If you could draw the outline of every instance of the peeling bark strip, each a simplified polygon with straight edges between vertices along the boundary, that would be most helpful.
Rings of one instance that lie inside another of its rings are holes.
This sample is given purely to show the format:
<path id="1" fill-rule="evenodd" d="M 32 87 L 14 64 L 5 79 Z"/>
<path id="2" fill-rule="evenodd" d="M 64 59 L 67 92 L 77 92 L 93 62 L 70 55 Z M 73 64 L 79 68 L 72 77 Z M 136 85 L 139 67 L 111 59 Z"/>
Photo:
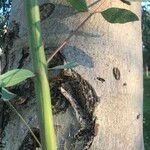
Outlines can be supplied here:
<path id="1" fill-rule="evenodd" d="M 116 80 L 120 80 L 120 75 L 121 77 L 120 70 L 119 69 L 115 67 L 114 69 L 113 67 L 113 75 Z"/>

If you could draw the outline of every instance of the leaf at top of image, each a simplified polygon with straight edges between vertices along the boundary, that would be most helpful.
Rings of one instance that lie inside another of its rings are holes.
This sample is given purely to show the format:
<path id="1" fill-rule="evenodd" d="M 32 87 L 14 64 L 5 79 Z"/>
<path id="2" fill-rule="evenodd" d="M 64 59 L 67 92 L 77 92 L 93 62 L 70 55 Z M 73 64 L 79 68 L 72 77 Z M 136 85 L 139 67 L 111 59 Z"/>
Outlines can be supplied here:
<path id="1" fill-rule="evenodd" d="M 34 73 L 29 70 L 23 69 L 16 69 L 9 71 L 1 75 L 0 76 L 0 87 L 9 87 L 17 84 L 27 79 L 28 78 L 36 76 L 34 74 Z"/>
<path id="2" fill-rule="evenodd" d="M 113 23 L 119 23 L 121 24 L 129 22 L 138 21 L 139 19 L 137 15 L 131 11 L 126 9 L 124 9 L 112 7 L 113 8 L 110 8 L 101 12 L 102 15 L 108 22 Z"/>
<path id="3" fill-rule="evenodd" d="M 86 0 L 68 0 L 68 1 L 72 6 L 74 8 L 78 11 L 80 12 L 87 11 L 88 11 L 88 9 L 87 5 Z"/>

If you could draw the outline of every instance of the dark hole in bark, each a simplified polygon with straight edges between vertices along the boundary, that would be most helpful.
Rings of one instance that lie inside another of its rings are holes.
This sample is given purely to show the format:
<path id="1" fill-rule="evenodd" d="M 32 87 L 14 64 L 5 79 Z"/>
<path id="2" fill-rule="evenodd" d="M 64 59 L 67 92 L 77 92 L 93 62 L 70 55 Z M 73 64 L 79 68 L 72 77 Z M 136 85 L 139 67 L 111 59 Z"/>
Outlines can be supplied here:
<path id="1" fill-rule="evenodd" d="M 126 81 L 124 84 L 123 82 L 123 86 L 127 86 L 127 85 Z"/>
<path id="2" fill-rule="evenodd" d="M 105 79 L 101 78 L 102 77 L 97 77 L 97 80 L 101 81 L 102 83 L 105 82 Z"/>
<path id="3" fill-rule="evenodd" d="M 139 119 L 141 115 L 142 114 L 138 114 L 136 118 Z"/>
<path id="4" fill-rule="evenodd" d="M 130 4 L 132 3 L 127 0 L 121 0 L 122 2 L 128 5 L 132 5 Z"/>
<path id="5" fill-rule="evenodd" d="M 113 75 L 116 80 L 120 80 L 120 75 L 121 77 L 120 70 L 116 67 L 114 67 L 113 70 Z"/>

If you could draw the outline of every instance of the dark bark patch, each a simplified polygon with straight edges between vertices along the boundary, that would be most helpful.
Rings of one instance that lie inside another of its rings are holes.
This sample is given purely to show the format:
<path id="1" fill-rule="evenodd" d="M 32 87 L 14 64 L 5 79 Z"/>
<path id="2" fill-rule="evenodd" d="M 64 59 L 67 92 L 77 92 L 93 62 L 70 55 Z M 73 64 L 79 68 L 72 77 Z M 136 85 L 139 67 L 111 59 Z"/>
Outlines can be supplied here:
<path id="1" fill-rule="evenodd" d="M 16 94 L 17 95 L 14 99 L 13 101 L 14 105 L 25 105 L 26 107 L 27 102 L 32 98 L 30 97 L 35 97 L 34 90 L 34 84 L 32 80 L 33 79 L 29 79 L 27 80 L 26 81 L 26 82 L 21 84 L 14 87 L 12 87 L 9 89 L 11 92 Z"/>
<path id="2" fill-rule="evenodd" d="M 97 80 L 103 83 L 104 81 L 105 83 L 105 79 L 101 78 L 102 77 L 97 77 Z"/>
<path id="3" fill-rule="evenodd" d="M 142 114 L 138 114 L 136 118 L 139 119 L 141 115 Z"/>
<path id="4" fill-rule="evenodd" d="M 55 9 L 55 5 L 51 3 L 45 3 L 41 5 L 40 8 L 41 21 L 45 20 L 47 18 L 52 14 Z"/>
<path id="5" fill-rule="evenodd" d="M 28 58 L 29 54 L 29 47 L 23 47 L 22 50 L 22 56 L 20 60 L 19 59 L 19 63 L 18 68 L 22 68 L 24 65 L 24 61 Z"/>
<path id="6" fill-rule="evenodd" d="M 2 68 L 3 66 L 2 73 L 5 73 L 7 71 L 9 62 L 10 61 L 9 58 L 11 57 L 9 57 L 11 49 L 12 49 L 14 42 L 15 39 L 19 38 L 19 33 L 20 27 L 19 23 L 14 20 L 14 21 L 11 22 L 9 26 L 9 28 L 5 34 L 4 37 L 4 42 L 3 40 L 4 46 L 4 56 L 2 57 L 5 57 L 1 59 L 3 59 L 2 63 L 3 61 Z"/>
<path id="7" fill-rule="evenodd" d="M 62 113 L 66 111 L 69 106 L 69 103 L 64 97 L 61 93 L 59 89 L 61 86 L 62 82 L 61 78 L 59 81 L 59 79 L 55 79 L 55 80 L 54 82 L 49 85 L 51 85 L 51 89 L 52 103 L 53 114 L 57 114 L 61 112 Z"/>
<path id="8" fill-rule="evenodd" d="M 50 74 L 49 79 L 51 80 L 59 77 L 59 76 L 62 71 L 63 70 L 55 69 L 57 70 L 53 69 L 53 71 L 51 68 L 61 65 L 65 65 L 64 64 L 66 61 L 64 56 L 62 56 L 64 55 L 60 53 L 60 52 L 58 52 L 49 63 L 48 66 L 48 71 Z M 51 55 L 50 51 L 47 55 L 46 53 L 47 61 L 48 59 Z M 50 49 L 52 49 L 51 47 Z"/>
<path id="9" fill-rule="evenodd" d="M 48 66 L 48 68 L 52 68 L 57 66 L 58 65 L 63 65 L 65 61 L 65 57 L 62 55 L 64 54 L 62 54 L 59 52 L 58 52 L 49 63 Z M 52 52 L 48 52 L 48 54 L 46 54 L 47 59 L 51 56 Z M 49 50 L 53 49 L 57 49 L 55 48 L 45 48 L 45 50 L 49 49 Z"/>
<path id="10" fill-rule="evenodd" d="M 9 121 L 10 115 L 11 110 L 10 110 L 8 105 L 5 103 L 1 102 L 0 105 L 1 106 L 0 109 L 0 150 L 2 148 L 3 149 L 4 148 L 6 143 L 3 143 L 2 140 L 5 136 L 5 134 L 4 130 L 7 125 Z"/>
<path id="11" fill-rule="evenodd" d="M 122 2 L 128 5 L 132 5 L 130 4 L 132 3 L 127 0 L 121 0 Z"/>
<path id="12" fill-rule="evenodd" d="M 8 34 L 7 37 L 8 35 L 10 39 L 15 39 L 19 38 L 20 24 L 15 20 L 14 20 L 10 23 L 10 27 L 9 25 L 10 28 L 9 27 L 7 34 Z"/>
<path id="13" fill-rule="evenodd" d="M 19 146 L 19 150 L 36 150 L 36 148 L 39 148 L 39 145 L 33 137 L 31 133 L 29 132 L 28 132 L 20 147 Z M 38 128 L 32 128 L 32 130 L 35 135 L 40 142 L 40 132 Z"/>
<path id="14" fill-rule="evenodd" d="M 113 70 L 113 75 L 116 80 L 120 80 L 121 75 L 120 70 L 116 67 L 114 67 Z"/>
<path id="15" fill-rule="evenodd" d="M 127 85 L 126 81 L 124 84 L 123 82 L 123 86 L 127 86 Z"/>

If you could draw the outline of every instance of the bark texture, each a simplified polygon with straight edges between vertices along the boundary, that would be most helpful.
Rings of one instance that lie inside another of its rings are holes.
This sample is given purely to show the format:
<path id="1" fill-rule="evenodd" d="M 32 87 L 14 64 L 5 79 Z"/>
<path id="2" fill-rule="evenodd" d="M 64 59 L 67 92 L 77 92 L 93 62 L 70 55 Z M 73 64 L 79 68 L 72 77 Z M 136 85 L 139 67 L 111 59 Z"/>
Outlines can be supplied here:
<path id="1" fill-rule="evenodd" d="M 57 136 L 58 150 L 81 150 L 85 149 L 98 150 L 143 150 L 142 107 L 143 85 L 142 76 L 142 61 L 141 30 L 140 21 L 123 24 L 111 24 L 104 20 L 100 13 L 96 13 L 86 22 L 84 26 L 77 31 L 76 35 L 72 37 L 70 41 L 50 64 L 50 67 L 64 62 L 74 60 L 80 64 L 73 71 L 57 72 L 50 72 L 56 80 L 50 78 L 54 109 L 54 118 Z M 43 39 L 47 56 L 69 35 L 71 31 L 75 29 L 90 13 L 78 13 L 69 6 L 65 0 L 40 0 L 40 8 L 41 12 Z M 27 38 L 27 31 L 24 14 L 23 2 L 20 0 L 13 0 L 12 12 L 10 19 L 10 29 L 6 36 L 5 54 L 3 56 L 3 72 L 15 68 L 25 68 L 32 69 Z M 4 150 L 19 150 L 26 149 L 34 145 L 32 140 L 28 139 L 29 143 L 24 144 L 23 140 L 28 138 L 28 132 L 25 126 L 13 112 L 9 111 L 4 113 L 2 118 L 9 117 L 3 130 L 5 134 L 3 138 Z M 33 84 L 33 80 L 29 80 L 13 89 L 19 95 L 13 102 L 17 109 L 24 117 L 31 127 L 38 128 L 38 123 L 36 113 L 36 101 L 34 97 Z M 140 3 L 134 2 L 130 5 L 118 0 L 114 1 L 106 1 L 99 10 L 103 10 L 109 7 L 120 7 L 128 9 L 134 12 L 140 17 Z M 65 91 L 61 92 L 62 87 Z"/>

